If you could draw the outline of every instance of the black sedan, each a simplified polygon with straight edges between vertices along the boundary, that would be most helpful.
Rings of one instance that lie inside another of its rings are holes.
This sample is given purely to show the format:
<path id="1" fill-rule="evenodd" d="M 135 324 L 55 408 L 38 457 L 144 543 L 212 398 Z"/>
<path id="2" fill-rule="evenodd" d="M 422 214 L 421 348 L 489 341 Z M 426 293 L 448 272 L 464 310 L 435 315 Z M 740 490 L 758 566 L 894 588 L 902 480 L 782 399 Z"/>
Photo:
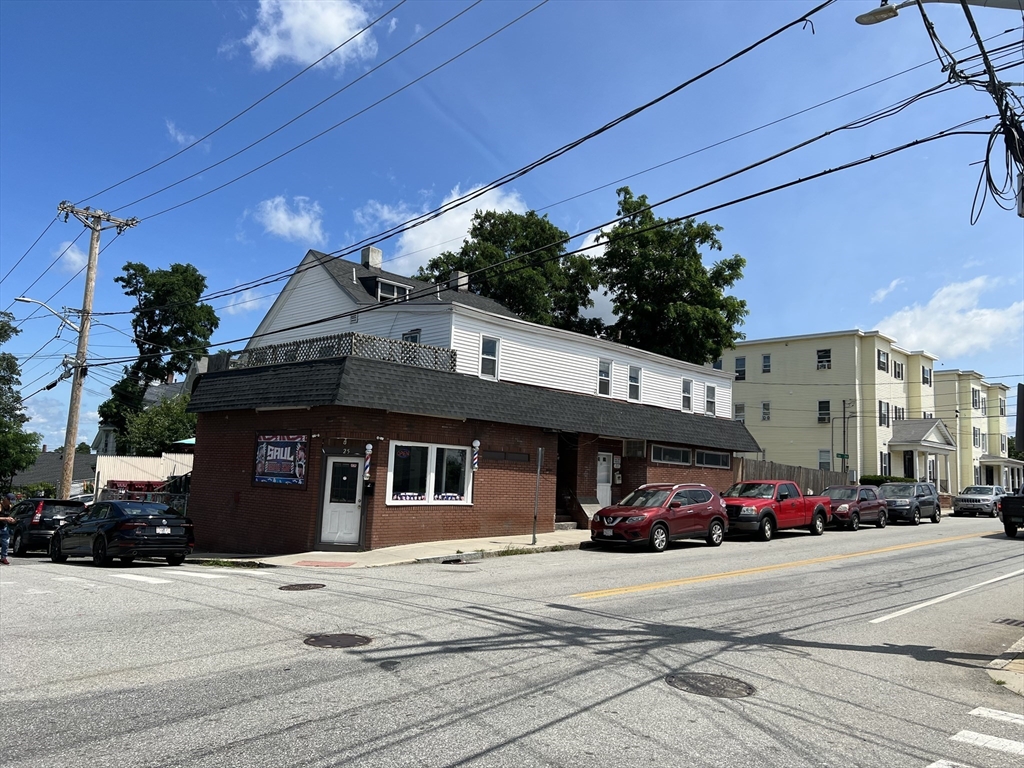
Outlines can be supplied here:
<path id="1" fill-rule="evenodd" d="M 53 534 L 48 554 L 53 562 L 65 562 L 69 556 L 91 557 L 95 565 L 109 565 L 115 557 L 128 564 L 138 557 L 165 557 L 169 565 L 181 565 L 194 548 L 194 535 L 192 521 L 167 505 L 143 501 L 119 500 L 97 502 L 82 514 L 70 519 Z"/>

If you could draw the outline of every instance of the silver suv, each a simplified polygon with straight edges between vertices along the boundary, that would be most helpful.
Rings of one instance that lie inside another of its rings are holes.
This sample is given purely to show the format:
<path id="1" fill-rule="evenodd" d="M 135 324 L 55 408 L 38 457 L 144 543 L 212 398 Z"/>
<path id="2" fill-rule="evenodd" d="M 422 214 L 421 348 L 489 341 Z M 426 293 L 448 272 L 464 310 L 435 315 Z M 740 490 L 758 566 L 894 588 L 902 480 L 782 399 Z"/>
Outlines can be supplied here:
<path id="1" fill-rule="evenodd" d="M 974 515 L 985 514 L 991 517 L 997 517 L 999 500 L 1007 493 L 1002 486 L 988 485 L 972 485 L 964 489 L 953 500 L 953 515 L 970 514 Z"/>

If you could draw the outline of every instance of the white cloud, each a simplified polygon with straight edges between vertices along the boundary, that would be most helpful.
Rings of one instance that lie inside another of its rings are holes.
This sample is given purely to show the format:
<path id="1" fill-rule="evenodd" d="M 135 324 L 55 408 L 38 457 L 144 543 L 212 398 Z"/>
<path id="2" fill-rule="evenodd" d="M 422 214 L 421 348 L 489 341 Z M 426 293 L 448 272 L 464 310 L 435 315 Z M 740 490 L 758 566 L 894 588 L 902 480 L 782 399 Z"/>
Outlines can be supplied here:
<path id="1" fill-rule="evenodd" d="M 228 304 L 220 308 L 220 311 L 230 315 L 237 315 L 264 309 L 270 306 L 276 296 L 273 294 L 269 295 L 261 294 L 257 289 L 248 289 L 232 296 Z"/>
<path id="2" fill-rule="evenodd" d="M 526 212 L 528 206 L 516 191 L 506 192 L 499 189 L 489 191 L 470 202 L 420 226 L 403 233 L 398 239 L 395 248 L 395 255 L 386 258 L 385 270 L 401 274 L 413 274 L 421 266 L 444 251 L 457 250 L 468 235 L 474 213 L 479 210 Z M 416 209 L 404 202 L 392 206 L 373 200 L 354 212 L 355 221 L 367 231 L 399 225 L 429 208 Z M 457 185 L 444 199 L 443 205 L 480 188 L 476 186 L 464 194 Z"/>
<path id="3" fill-rule="evenodd" d="M 278 196 L 261 202 L 257 206 L 254 218 L 264 226 L 265 232 L 276 235 L 285 239 L 313 245 L 324 245 L 327 239 L 322 227 L 322 209 L 317 201 L 310 202 L 308 197 L 298 196 L 293 198 L 294 209 L 290 208 L 284 196 Z"/>
<path id="4" fill-rule="evenodd" d="M 389 35 L 393 33 L 397 27 L 398 21 L 396 17 L 392 17 L 389 23 L 388 30 L 387 30 Z"/>
<path id="5" fill-rule="evenodd" d="M 175 143 L 182 147 L 191 145 L 196 141 L 196 137 L 179 129 L 173 121 L 165 118 L 165 123 L 170 136 Z"/>
<path id="6" fill-rule="evenodd" d="M 257 66 L 267 70 L 280 61 L 292 62 L 305 66 L 311 64 L 366 26 L 371 20 L 370 15 L 356 3 L 349 0 L 306 0 L 302 2 L 289 2 L 285 0 L 261 0 L 256 24 L 242 42 L 248 46 Z M 377 43 L 370 30 L 352 40 L 325 60 L 322 65 L 342 71 L 346 64 L 373 59 L 377 52 Z"/>
<path id="7" fill-rule="evenodd" d="M 875 291 L 871 298 L 871 303 L 880 303 L 899 285 L 904 282 L 902 278 L 893 279 L 888 286 L 884 288 L 881 288 Z"/>
<path id="8" fill-rule="evenodd" d="M 1024 313 L 1024 301 L 1018 301 L 1005 308 L 983 308 L 978 306 L 980 297 L 986 290 L 998 286 L 999 282 L 986 276 L 981 276 L 965 282 L 949 284 L 936 291 L 926 305 L 915 304 L 902 309 L 880 321 L 877 326 L 882 332 L 895 337 L 901 347 L 912 350 L 921 349 L 937 354 L 940 358 L 971 354 L 1019 341 Z"/>
<path id="9" fill-rule="evenodd" d="M 61 243 L 53 253 L 55 257 L 63 253 L 61 260 L 61 269 L 68 273 L 76 273 L 87 265 L 88 258 L 88 254 L 70 241 L 66 241 Z"/>

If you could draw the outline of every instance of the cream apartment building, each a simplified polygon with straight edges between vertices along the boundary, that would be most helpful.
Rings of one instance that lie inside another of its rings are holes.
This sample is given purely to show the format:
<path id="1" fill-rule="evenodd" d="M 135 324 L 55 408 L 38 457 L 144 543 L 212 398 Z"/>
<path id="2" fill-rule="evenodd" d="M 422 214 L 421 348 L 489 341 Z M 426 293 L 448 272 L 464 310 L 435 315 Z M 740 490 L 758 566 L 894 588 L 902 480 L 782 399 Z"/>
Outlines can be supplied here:
<path id="1" fill-rule="evenodd" d="M 974 484 L 1001 485 L 1009 490 L 1022 486 L 1024 463 L 1008 457 L 1007 386 L 1000 383 L 992 384 L 976 371 L 943 370 L 935 373 L 936 406 L 953 433 L 959 448 L 955 472 L 959 487 Z"/>
<path id="2" fill-rule="evenodd" d="M 933 481 L 944 492 L 957 491 L 957 443 L 945 417 L 939 411 L 934 370 L 936 356 L 924 351 L 909 351 L 898 346 L 895 339 L 877 331 L 850 330 L 740 342 L 714 365 L 737 375 L 733 390 L 734 418 L 743 422 L 762 448 L 765 459 L 781 463 L 849 472 L 854 479 L 866 474 L 901 475 Z"/>

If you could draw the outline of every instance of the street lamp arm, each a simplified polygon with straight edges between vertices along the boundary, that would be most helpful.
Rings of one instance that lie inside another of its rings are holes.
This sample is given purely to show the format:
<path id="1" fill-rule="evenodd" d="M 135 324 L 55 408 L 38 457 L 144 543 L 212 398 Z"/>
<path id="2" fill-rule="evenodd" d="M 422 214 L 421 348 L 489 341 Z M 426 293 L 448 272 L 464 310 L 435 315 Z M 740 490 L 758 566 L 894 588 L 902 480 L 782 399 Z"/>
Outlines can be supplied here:
<path id="1" fill-rule="evenodd" d="M 63 315 L 59 313 L 45 303 L 41 301 L 25 297 L 16 297 L 15 301 L 19 302 L 36 304 L 48 310 L 48 311 L 59 319 L 76 333 L 80 333 L 80 327 L 71 322 Z"/>
<path id="2" fill-rule="evenodd" d="M 907 0 L 897 4 L 889 5 L 887 0 L 882 0 L 881 6 L 873 10 L 857 16 L 856 22 L 863 25 L 872 25 L 896 17 L 900 10 L 917 4 L 917 0 Z M 986 7 L 1020 11 L 1024 11 L 1024 0 L 966 0 L 969 5 L 980 7 Z M 944 3 L 960 5 L 960 0 L 921 0 L 922 3 Z"/>

